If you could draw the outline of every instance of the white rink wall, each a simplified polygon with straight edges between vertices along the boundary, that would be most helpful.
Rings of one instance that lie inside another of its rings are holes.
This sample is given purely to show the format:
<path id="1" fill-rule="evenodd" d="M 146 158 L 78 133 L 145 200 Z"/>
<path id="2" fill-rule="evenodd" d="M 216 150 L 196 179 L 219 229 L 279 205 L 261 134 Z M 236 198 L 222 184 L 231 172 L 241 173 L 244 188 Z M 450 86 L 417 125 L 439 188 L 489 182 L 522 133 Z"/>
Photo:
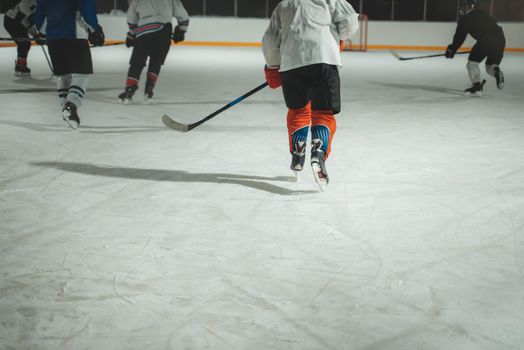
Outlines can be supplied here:
<path id="1" fill-rule="evenodd" d="M 455 23 L 447 22 L 402 22 L 380 21 L 369 21 L 368 46 L 375 46 L 445 46 L 451 41 L 455 28 Z M 186 37 L 186 41 L 207 42 L 228 42 L 259 43 L 268 23 L 268 19 L 222 17 L 203 17 L 195 16 L 191 18 L 189 31 Z M 126 18 L 122 15 L 99 15 L 99 19 L 108 39 L 115 40 L 124 40 L 127 29 Z M 506 36 L 508 48 L 524 48 L 524 23 L 500 23 L 504 29 Z M 473 45 L 473 40 L 469 37 L 464 46 L 469 46 Z M 2 25 L 0 32 L 2 36 L 7 36 Z"/>
<path id="2" fill-rule="evenodd" d="M 368 45 L 383 46 L 444 46 L 449 44 L 455 29 L 455 23 L 431 22 L 402 22 L 380 21 L 369 21 Z M 195 17 L 191 18 L 190 27 L 185 40 L 192 41 L 217 42 L 260 42 L 268 23 L 268 19 L 221 17 Z M 107 34 L 108 38 L 116 40 L 124 39 L 127 28 L 125 18 L 117 16 L 101 15 L 100 20 Z M 506 35 L 508 48 L 524 48 L 524 23 L 501 23 Z M 474 43 L 469 37 L 466 46 L 470 46 Z"/>

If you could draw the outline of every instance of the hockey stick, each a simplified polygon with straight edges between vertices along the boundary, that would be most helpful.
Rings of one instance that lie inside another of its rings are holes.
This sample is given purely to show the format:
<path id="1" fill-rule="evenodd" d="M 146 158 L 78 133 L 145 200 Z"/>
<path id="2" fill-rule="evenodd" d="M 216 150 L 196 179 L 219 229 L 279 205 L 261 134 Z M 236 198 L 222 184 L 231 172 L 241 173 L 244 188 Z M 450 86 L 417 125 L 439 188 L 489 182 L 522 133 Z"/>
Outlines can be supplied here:
<path id="1" fill-rule="evenodd" d="M 36 39 L 26 37 L 24 38 L 16 38 L 0 37 L 0 41 L 29 41 L 33 41 Z"/>
<path id="2" fill-rule="evenodd" d="M 200 120 L 194 123 L 186 124 L 180 123 L 172 119 L 169 115 L 165 114 L 163 115 L 162 120 L 164 124 L 171 129 L 182 132 L 187 132 L 193 129 L 211 119 L 222 112 L 237 104 L 253 94 L 266 87 L 269 83 L 265 82 L 248 92 L 234 100 L 230 102 L 218 110 L 212 113 Z"/>
<path id="3" fill-rule="evenodd" d="M 23 42 L 32 42 L 36 40 L 33 38 L 16 38 L 0 37 L 0 41 L 7 41 L 16 42 L 14 41 Z M 104 43 L 103 47 L 104 46 L 109 46 L 124 45 L 125 43 L 125 41 L 116 41 L 114 42 L 110 42 Z M 96 46 L 91 46 L 89 47 L 93 48 Z M 103 46 L 99 46 L 97 47 L 101 47 Z"/>
<path id="4" fill-rule="evenodd" d="M 104 45 L 100 46 L 90 46 L 90 48 L 97 48 L 111 46 L 123 45 L 126 43 L 123 41 L 117 41 L 115 42 L 105 42 Z"/>
<path id="5" fill-rule="evenodd" d="M 46 51 L 44 47 L 44 45 L 39 45 L 41 46 L 47 62 L 49 67 L 50 68 L 53 75 L 54 75 L 54 70 L 50 60 Z"/>
<path id="6" fill-rule="evenodd" d="M 409 57 L 403 57 L 399 55 L 396 51 L 392 50 L 390 50 L 390 53 L 399 60 L 403 61 L 406 60 L 411 60 L 428 58 L 437 57 L 442 57 L 446 55 L 444 54 L 438 54 L 421 56 Z M 468 54 L 472 51 L 459 51 L 461 52 L 457 52 L 456 54 Z"/>

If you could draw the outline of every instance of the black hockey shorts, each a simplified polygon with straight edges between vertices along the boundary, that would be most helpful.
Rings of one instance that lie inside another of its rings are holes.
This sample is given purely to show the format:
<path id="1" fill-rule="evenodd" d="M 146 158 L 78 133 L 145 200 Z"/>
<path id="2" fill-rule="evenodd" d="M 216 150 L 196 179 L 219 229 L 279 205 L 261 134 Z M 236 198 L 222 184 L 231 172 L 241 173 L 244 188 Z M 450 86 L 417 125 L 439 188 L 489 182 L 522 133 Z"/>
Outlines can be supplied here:
<path id="1" fill-rule="evenodd" d="M 473 47 L 470 55 L 469 56 L 469 60 L 476 62 L 480 62 L 487 58 L 486 65 L 500 64 L 503 58 L 506 42 L 503 33 L 484 38 L 476 43 Z"/>
<path id="2" fill-rule="evenodd" d="M 4 26 L 6 30 L 12 38 L 29 38 L 27 30 L 23 25 L 8 16 L 4 16 Z M 31 44 L 29 41 L 20 41 L 14 40 L 18 48 L 18 56 L 22 58 L 26 58 L 30 48 Z"/>
<path id="3" fill-rule="evenodd" d="M 83 39 L 59 39 L 47 42 L 55 76 L 60 76 L 70 74 L 93 74 L 93 69 L 90 48 L 87 40 Z"/>
<path id="4" fill-rule="evenodd" d="M 149 67 L 158 67 L 158 71 L 164 63 L 170 48 L 171 41 L 172 27 L 170 23 L 166 23 L 162 30 L 141 36 L 135 40 L 133 51 L 130 60 L 130 65 L 139 67 L 141 68 L 145 66 L 148 56 L 149 58 Z"/>
<path id="5" fill-rule="evenodd" d="M 7 16 L 4 16 L 4 26 L 6 30 L 11 36 L 13 38 L 28 38 L 28 34 L 27 30 L 23 25 L 11 18 Z"/>
<path id="6" fill-rule="evenodd" d="M 313 110 L 331 110 L 335 114 L 339 113 L 341 109 L 340 88 L 340 79 L 337 66 L 325 64 L 315 64 L 281 72 L 282 87 L 285 101 L 287 108 L 296 109 L 305 107 L 309 101 Z"/>

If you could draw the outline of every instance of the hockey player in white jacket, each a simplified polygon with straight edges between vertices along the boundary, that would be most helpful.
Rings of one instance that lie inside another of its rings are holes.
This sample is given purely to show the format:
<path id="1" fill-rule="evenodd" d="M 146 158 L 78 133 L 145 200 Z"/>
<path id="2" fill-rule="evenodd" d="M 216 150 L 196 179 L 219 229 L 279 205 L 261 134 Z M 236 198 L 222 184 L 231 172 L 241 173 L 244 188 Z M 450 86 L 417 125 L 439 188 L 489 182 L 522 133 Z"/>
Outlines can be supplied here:
<path id="1" fill-rule="evenodd" d="M 7 11 L 4 20 L 4 27 L 14 40 L 17 46 L 17 59 L 15 62 L 15 76 L 25 76 L 30 75 L 31 71 L 27 66 L 27 59 L 31 44 L 28 33 L 36 37 L 36 33 L 34 30 L 34 13 L 36 5 L 36 0 L 22 0 L 13 8 Z"/>
<path id="2" fill-rule="evenodd" d="M 275 88 L 282 86 L 285 103 L 288 108 L 287 121 L 290 151 L 292 155 L 291 169 L 297 172 L 302 170 L 305 162 L 306 141 L 310 130 L 312 135 L 311 164 L 317 182 L 323 187 L 329 182 L 325 162 L 331 151 L 331 144 L 336 128 L 335 114 L 339 113 L 341 109 L 339 69 L 341 65 L 339 41 L 349 39 L 358 29 L 358 15 L 346 0 L 282 0 L 274 10 L 269 25 L 262 39 L 262 48 L 266 63 L 265 74 L 270 87 Z"/>
<path id="3" fill-rule="evenodd" d="M 129 30 L 126 41 L 126 47 L 133 47 L 126 83 L 125 91 L 119 95 L 119 99 L 126 103 L 131 100 L 138 87 L 140 76 L 148 58 L 149 58 L 147 77 L 145 88 L 145 96 L 146 100 L 153 97 L 153 91 L 161 68 L 169 51 L 171 40 L 175 43 L 183 41 L 189 24 L 189 16 L 180 0 L 130 0 L 127 16 Z M 177 26 L 172 30 L 172 17 L 177 18 Z"/>

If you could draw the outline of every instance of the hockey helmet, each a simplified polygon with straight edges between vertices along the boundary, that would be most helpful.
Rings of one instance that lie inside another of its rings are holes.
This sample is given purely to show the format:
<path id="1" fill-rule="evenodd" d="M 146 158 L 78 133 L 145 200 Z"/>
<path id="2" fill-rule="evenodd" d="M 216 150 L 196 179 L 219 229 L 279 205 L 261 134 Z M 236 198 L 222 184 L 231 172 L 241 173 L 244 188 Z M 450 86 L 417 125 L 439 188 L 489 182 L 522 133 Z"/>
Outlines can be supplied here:
<path id="1" fill-rule="evenodd" d="M 464 16 L 468 14 L 473 10 L 476 8 L 477 2 L 476 0 L 463 0 L 460 7 L 459 12 L 461 16 Z"/>

